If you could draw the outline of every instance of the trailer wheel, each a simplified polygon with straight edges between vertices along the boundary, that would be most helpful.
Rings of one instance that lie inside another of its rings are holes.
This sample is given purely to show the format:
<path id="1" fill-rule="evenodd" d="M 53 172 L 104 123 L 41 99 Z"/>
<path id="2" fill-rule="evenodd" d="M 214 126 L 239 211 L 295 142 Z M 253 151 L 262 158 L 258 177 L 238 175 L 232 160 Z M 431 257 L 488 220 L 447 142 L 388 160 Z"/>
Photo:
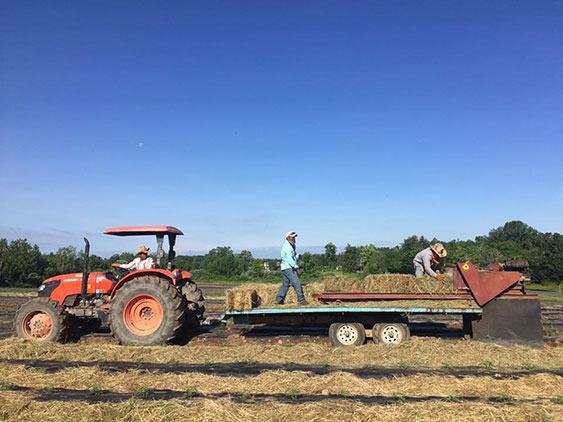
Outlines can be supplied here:
<path id="1" fill-rule="evenodd" d="M 62 306 L 57 302 L 47 297 L 33 299 L 27 302 L 20 307 L 17 312 L 14 321 L 14 331 L 17 336 L 24 339 L 42 342 L 51 342 L 64 341 L 67 339 L 69 328 L 69 322 L 68 315 L 64 313 Z"/>
<path id="2" fill-rule="evenodd" d="M 121 344 L 154 345 L 169 342 L 178 335 L 184 322 L 186 310 L 185 302 L 176 288 L 167 280 L 157 277 L 146 276 L 128 281 L 122 288 L 117 291 L 111 305 L 110 314 L 110 323 L 111 331 Z"/>
<path id="3" fill-rule="evenodd" d="M 401 344 L 409 340 L 410 336 L 410 330 L 407 324 L 401 323 L 380 323 L 374 325 L 373 332 L 373 339 L 376 344 L 396 345 Z"/>
<path id="4" fill-rule="evenodd" d="M 355 346 L 362 345 L 365 341 L 365 330 L 362 324 L 351 322 L 340 322 L 331 324 L 329 330 L 329 337 L 333 346 Z"/>

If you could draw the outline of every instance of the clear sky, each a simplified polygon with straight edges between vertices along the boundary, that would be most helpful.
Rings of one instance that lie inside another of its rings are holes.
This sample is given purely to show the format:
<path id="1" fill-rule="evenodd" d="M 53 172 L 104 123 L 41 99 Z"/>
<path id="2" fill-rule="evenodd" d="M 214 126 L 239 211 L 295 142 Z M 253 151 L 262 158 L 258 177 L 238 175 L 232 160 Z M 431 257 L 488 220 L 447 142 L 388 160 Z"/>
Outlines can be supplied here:
<path id="1" fill-rule="evenodd" d="M 125 225 L 175 225 L 187 235 L 178 240 L 178 251 L 204 251 L 222 244 L 238 249 L 280 246 L 286 230 L 299 231 L 300 245 L 321 246 L 327 243 L 394 245 L 413 233 L 447 240 L 472 238 L 513 219 L 520 219 L 542 231 L 563 232 L 563 1 L 554 1 L 214 1 L 1 1 L 0 11 L 0 237 L 26 237 L 47 252 L 69 244 L 80 246 L 83 234 L 90 237 L 93 252 L 101 255 L 134 248 L 143 241 L 102 236 L 104 228 Z"/>

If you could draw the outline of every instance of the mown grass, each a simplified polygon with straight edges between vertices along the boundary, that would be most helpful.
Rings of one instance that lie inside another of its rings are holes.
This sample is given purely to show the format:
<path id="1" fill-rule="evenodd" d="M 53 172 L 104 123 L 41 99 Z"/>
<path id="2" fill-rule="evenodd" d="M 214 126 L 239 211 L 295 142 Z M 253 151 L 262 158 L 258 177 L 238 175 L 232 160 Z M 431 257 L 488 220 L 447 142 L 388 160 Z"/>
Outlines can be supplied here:
<path id="1" fill-rule="evenodd" d="M 398 403 L 386 405 L 376 405 L 356 403 L 351 404 L 348 398 L 300 403 L 291 401 L 285 402 L 263 402 L 255 403 L 250 400 L 235 401 L 228 398 L 212 399 L 202 398 L 166 401 L 133 399 L 115 403 L 101 403 L 93 404 L 61 401 L 49 402 L 39 402 L 27 395 L 9 393 L 5 396 L 0 396 L 0 419 L 9 422 L 22 421 L 37 422 L 81 421 L 86 420 L 90 422 L 127 421 L 160 422 L 164 420 L 175 421 L 216 421 L 220 422 L 265 421 L 277 422 L 298 421 L 343 421 L 358 422 L 373 421 L 390 422 L 415 420 L 420 421 L 447 422 L 454 420 L 461 420 L 477 422 L 561 421 L 561 406 L 548 400 L 541 404 L 472 403 L 449 401 L 436 401 L 420 403 Z"/>
<path id="2" fill-rule="evenodd" d="M 39 422 L 83 420 L 85 414 L 91 422 L 184 420 L 221 421 L 273 421 L 304 420 L 318 422 L 341 420 L 356 422 L 374 420 L 386 422 L 408 420 L 443 422 L 462 419 L 474 421 L 555 421 L 562 415 L 561 394 L 563 390 L 563 377 L 551 374 L 526 373 L 518 378 L 498 378 L 494 375 L 505 368 L 520 371 L 524 368 L 563 368 L 563 347 L 540 350 L 524 347 L 507 347 L 468 341 L 446 341 L 438 339 L 417 339 L 396 348 L 370 344 L 354 348 L 337 348 L 315 343 L 295 343 L 289 356 L 285 346 L 261 344 L 227 348 L 220 346 L 158 346 L 148 347 L 72 344 L 38 344 L 12 338 L 0 342 L 0 357 L 16 359 L 87 361 L 99 363 L 90 367 L 68 367 L 64 362 L 60 371 L 52 373 L 18 364 L 1 363 L 0 420 Z M 226 362 L 242 362 L 246 365 L 273 363 L 282 364 L 282 369 L 265 371 L 255 376 L 220 376 L 197 373 L 159 373 L 137 368 L 122 372 L 105 371 L 107 363 L 115 360 L 143 363 L 167 363 L 174 367 L 183 363 Z M 446 371 L 446 375 L 417 374 L 384 378 L 362 378 L 344 371 L 321 375 L 295 370 L 297 364 L 350 367 L 381 365 L 396 369 L 434 368 Z M 83 390 L 87 398 L 103 401 L 94 405 L 84 401 L 59 400 L 43 402 L 36 398 L 59 389 Z M 107 392 L 123 394 L 133 398 L 117 403 L 103 402 Z M 456 366 L 475 366 L 476 374 L 463 377 L 455 376 Z M 155 400 L 161 390 L 178 391 L 180 399 Z M 383 398 L 386 404 L 365 404 L 358 397 Z M 276 395 L 282 399 L 259 400 L 259 395 Z M 481 367 L 492 367 L 491 372 L 478 369 L 483 362 L 491 362 Z"/>
<path id="3" fill-rule="evenodd" d="M 528 291 L 529 290 L 547 291 L 552 292 L 559 292 L 559 285 L 555 283 L 550 283 L 534 284 L 534 283 L 527 286 Z"/>
<path id="4" fill-rule="evenodd" d="M 475 341 L 415 337 L 405 344 L 392 347 L 370 343 L 358 347 L 348 348 L 334 348 L 324 343 L 295 343 L 289 350 L 285 345 L 259 343 L 228 347 L 217 345 L 189 344 L 185 346 L 130 346 L 106 344 L 101 347 L 97 344 L 71 343 L 67 344 L 49 343 L 35 343 L 12 337 L 0 341 L 0 359 L 58 360 L 69 362 L 77 360 L 95 362 L 102 366 L 107 361 L 125 361 L 141 363 L 166 363 L 171 362 L 175 364 L 190 363 L 207 364 L 237 362 L 260 362 L 284 365 L 299 364 L 340 366 L 349 368 L 375 365 L 393 368 L 408 365 L 412 367 L 442 368 L 444 361 L 453 366 L 472 366 L 498 370 L 509 368 L 522 370 L 522 366 L 538 368 L 563 368 L 563 347 L 547 347 L 543 349 L 535 349 L 524 346 L 505 346 Z"/>

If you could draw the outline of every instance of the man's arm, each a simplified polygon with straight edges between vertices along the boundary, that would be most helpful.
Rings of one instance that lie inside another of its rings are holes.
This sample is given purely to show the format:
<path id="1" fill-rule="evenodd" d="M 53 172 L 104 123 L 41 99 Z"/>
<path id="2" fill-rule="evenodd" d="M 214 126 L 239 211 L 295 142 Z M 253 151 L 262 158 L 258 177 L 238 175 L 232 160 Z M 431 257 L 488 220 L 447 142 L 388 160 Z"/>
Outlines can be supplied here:
<path id="1" fill-rule="evenodd" d="M 136 268 L 137 264 L 137 260 L 138 261 L 141 259 L 139 258 L 135 258 L 134 260 L 127 264 L 121 264 L 120 267 L 121 268 L 129 270 L 133 268 Z"/>
<path id="2" fill-rule="evenodd" d="M 435 278 L 436 278 L 437 274 L 433 271 L 432 266 L 432 259 L 431 254 L 429 255 L 425 255 L 423 258 L 423 266 L 426 273 L 431 276 Z"/>
<path id="3" fill-rule="evenodd" d="M 298 267 L 298 255 L 296 252 L 292 250 L 290 255 L 291 257 L 290 261 L 290 265 L 295 269 L 299 268 Z"/>

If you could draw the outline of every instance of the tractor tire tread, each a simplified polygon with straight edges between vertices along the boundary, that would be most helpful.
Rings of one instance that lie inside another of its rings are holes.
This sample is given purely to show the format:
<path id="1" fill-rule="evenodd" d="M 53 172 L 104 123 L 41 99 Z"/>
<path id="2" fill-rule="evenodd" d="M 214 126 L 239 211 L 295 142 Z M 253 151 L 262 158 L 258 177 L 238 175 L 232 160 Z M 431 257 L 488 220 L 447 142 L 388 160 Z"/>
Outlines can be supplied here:
<path id="1" fill-rule="evenodd" d="M 165 278 L 153 276 L 142 276 L 130 280 L 121 288 L 115 294 L 110 311 L 110 326 L 113 334 L 121 344 L 152 345 L 156 345 L 170 342 L 179 335 L 184 324 L 187 310 L 184 300 L 181 294 L 171 282 Z M 163 300 L 159 300 L 163 309 L 163 321 L 156 331 L 146 336 L 139 336 L 129 331 L 123 322 L 123 310 L 127 302 L 134 296 L 143 292 L 155 295 L 161 295 Z"/>
<path id="2" fill-rule="evenodd" d="M 28 301 L 20 306 L 16 313 L 13 324 L 13 330 L 17 337 L 29 339 L 23 332 L 21 328 L 22 326 L 23 318 L 30 312 L 34 310 L 41 310 L 50 312 L 54 325 L 54 334 L 49 338 L 43 341 L 52 342 L 64 342 L 69 339 L 71 326 L 70 317 L 65 311 L 63 307 L 56 301 L 48 297 L 38 297 Z"/>

